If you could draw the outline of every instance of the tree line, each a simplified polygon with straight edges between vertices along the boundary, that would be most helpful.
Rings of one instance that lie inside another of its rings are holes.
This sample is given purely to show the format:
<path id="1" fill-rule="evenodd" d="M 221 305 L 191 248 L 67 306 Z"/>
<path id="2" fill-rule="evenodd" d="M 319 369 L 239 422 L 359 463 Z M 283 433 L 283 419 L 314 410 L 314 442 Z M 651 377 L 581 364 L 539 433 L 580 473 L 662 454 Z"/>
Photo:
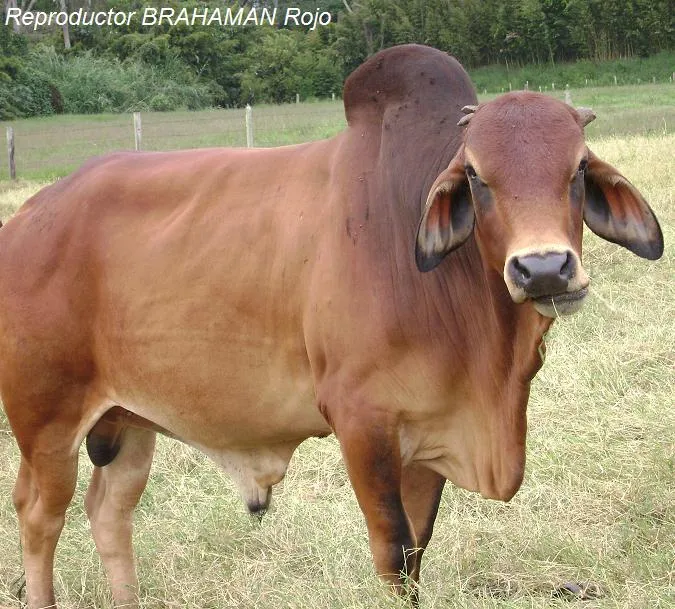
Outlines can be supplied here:
<path id="1" fill-rule="evenodd" d="M 510 70 L 528 64 L 552 65 L 580 60 L 603 61 L 617 58 L 642 57 L 673 50 L 675 39 L 674 13 L 672 0 L 254 0 L 234 2 L 164 0 L 160 2 L 132 0 L 3 0 L 3 13 L 12 8 L 37 11 L 114 10 L 141 12 L 144 7 L 276 9 L 282 14 L 289 6 L 313 13 L 319 8 L 333 15 L 328 26 L 284 27 L 281 18 L 273 25 L 238 26 L 166 24 L 143 26 L 139 18 L 123 26 L 50 26 L 35 31 L 13 23 L 0 25 L 0 118 L 60 112 L 98 112 L 137 109 L 169 110 L 181 107 L 238 106 L 248 103 L 277 103 L 301 98 L 324 97 L 339 93 L 345 76 L 374 52 L 393 45 L 411 42 L 427 44 L 452 53 L 468 68 L 499 64 Z"/>

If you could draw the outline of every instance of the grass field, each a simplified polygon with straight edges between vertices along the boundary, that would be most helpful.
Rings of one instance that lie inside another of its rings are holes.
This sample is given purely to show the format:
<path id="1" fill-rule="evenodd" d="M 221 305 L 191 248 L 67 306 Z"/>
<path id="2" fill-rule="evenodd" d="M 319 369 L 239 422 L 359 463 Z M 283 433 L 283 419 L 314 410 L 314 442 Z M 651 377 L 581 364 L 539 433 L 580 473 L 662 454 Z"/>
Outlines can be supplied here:
<path id="1" fill-rule="evenodd" d="M 640 95 L 652 95 L 649 87 L 627 90 L 573 92 L 575 103 L 593 105 L 599 118 L 589 129 L 589 144 L 597 155 L 615 165 L 638 186 L 659 216 L 666 240 L 666 253 L 659 262 L 649 262 L 586 234 L 584 262 L 593 282 L 589 301 L 579 315 L 557 321 L 549 336 L 547 361 L 533 384 L 529 410 L 528 462 L 524 486 L 509 504 L 493 503 L 447 485 L 422 573 L 423 608 L 536 608 L 561 607 L 643 609 L 675 607 L 675 269 L 672 244 L 675 239 L 675 110 L 655 87 L 653 104 Z M 160 442 L 149 484 L 138 509 L 135 539 L 145 608 L 380 609 L 401 606 L 375 582 L 367 542 L 366 530 L 334 439 L 306 441 L 294 457 L 286 479 L 276 490 L 272 509 L 260 525 L 248 517 L 232 484 L 202 454 L 168 439 Z M 79 486 L 57 554 L 57 594 L 63 609 L 111 607 L 106 585 L 82 506 L 90 464 L 83 454 Z M 0 416 L 0 605 L 19 606 L 13 595 L 21 571 L 17 526 L 10 495 L 18 464 L 18 452 L 4 416 Z M 41 183 L 26 181 L 12 185 L 0 182 L 0 214 L 6 218 Z M 557 598 L 553 591 L 570 581 L 591 583 L 598 597 L 587 601 Z"/>
<path id="2" fill-rule="evenodd" d="M 24 179 L 50 179 L 70 173 L 87 158 L 116 150 L 133 149 L 134 141 L 131 115 L 63 115 L 14 121 L 10 123 L 15 129 L 17 176 Z M 598 112 L 598 120 L 588 127 L 589 137 L 615 135 L 675 133 L 675 84 L 649 85 L 577 89 L 571 91 L 573 104 L 594 107 Z M 194 111 L 193 112 L 147 113 L 142 114 L 143 132 L 143 148 L 147 150 L 162 150 L 214 146 L 246 146 L 244 109 Z M 274 146 L 330 137 L 343 128 L 345 124 L 342 102 L 338 100 L 280 106 L 258 106 L 253 109 L 254 123 L 254 143 L 258 146 Z M 3 145 L 0 149 L 0 180 L 8 178 L 6 150 Z M 548 92 L 561 98 L 565 91 Z M 4 124 L 0 122 L 0 131 L 4 132 Z M 487 100 L 495 95 L 480 96 Z"/>
<path id="3" fill-rule="evenodd" d="M 508 89 L 509 83 L 514 87 L 521 87 L 527 80 L 532 88 L 545 87 L 551 88 L 555 84 L 559 89 L 568 84 L 574 88 L 591 86 L 597 87 L 657 82 L 672 82 L 672 69 L 675 58 L 675 54 L 669 50 L 649 57 L 637 57 L 598 62 L 589 60 L 583 60 L 570 63 L 542 64 L 532 64 L 519 67 L 502 63 L 470 69 L 471 78 L 480 91 L 498 92 L 504 88 Z"/>
<path id="4" fill-rule="evenodd" d="M 19 120 L 9 123 L 15 128 L 17 177 L 31 179 L 51 179 L 70 173 L 89 157 L 117 150 L 134 150 L 132 115 L 65 115 Z M 217 146 L 246 146 L 245 111 L 241 109 L 219 109 L 194 112 L 142 113 L 143 150 L 165 150 Z M 258 106 L 253 109 L 254 145 L 259 146 L 275 146 L 331 137 L 346 125 L 341 101 L 325 102 L 279 106 Z M 5 146 L 0 149 L 0 180 L 8 178 Z"/>

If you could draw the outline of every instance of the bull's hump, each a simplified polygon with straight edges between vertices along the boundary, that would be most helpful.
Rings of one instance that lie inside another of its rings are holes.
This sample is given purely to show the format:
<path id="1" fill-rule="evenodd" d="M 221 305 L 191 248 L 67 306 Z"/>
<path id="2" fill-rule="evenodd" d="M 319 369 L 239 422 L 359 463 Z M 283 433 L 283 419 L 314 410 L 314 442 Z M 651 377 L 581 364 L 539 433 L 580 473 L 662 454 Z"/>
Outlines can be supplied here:
<path id="1" fill-rule="evenodd" d="M 413 103 L 420 112 L 427 104 L 438 104 L 441 100 L 463 95 L 473 90 L 469 77 L 457 60 L 446 53 L 423 45 L 410 44 L 390 48 L 376 53 L 350 75 L 345 84 L 343 95 L 346 117 L 350 125 L 357 123 L 365 115 L 371 118 L 381 118 L 387 107 L 393 104 Z"/>

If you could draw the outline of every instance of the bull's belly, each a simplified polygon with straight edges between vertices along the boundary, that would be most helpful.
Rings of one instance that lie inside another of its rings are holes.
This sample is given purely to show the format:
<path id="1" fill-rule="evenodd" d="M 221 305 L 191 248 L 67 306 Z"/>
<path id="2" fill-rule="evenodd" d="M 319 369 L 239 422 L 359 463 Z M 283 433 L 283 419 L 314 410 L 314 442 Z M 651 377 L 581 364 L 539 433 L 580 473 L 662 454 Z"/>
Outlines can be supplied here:
<path id="1" fill-rule="evenodd" d="M 192 359 L 181 354 L 182 364 L 178 365 L 177 354 L 135 359 L 136 366 L 125 366 L 119 359 L 109 373 L 111 381 L 106 392 L 110 401 L 166 430 L 169 434 L 205 453 L 230 476 L 238 487 L 245 502 L 252 511 L 266 508 L 271 494 L 271 487 L 282 479 L 294 450 L 306 437 L 330 435 L 331 430 L 316 406 L 314 387 L 308 368 L 278 353 L 248 353 L 240 349 L 231 357 L 225 357 L 222 350 L 213 348 L 210 357 L 194 352 Z"/>
<path id="2" fill-rule="evenodd" d="M 245 450 L 265 445 L 272 445 L 330 433 L 330 428 L 316 407 L 312 378 L 283 378 L 283 374 L 253 374 L 250 369 L 239 367 L 236 375 L 220 373 L 216 369 L 210 374 L 201 373 L 192 375 L 189 371 L 176 372 L 166 379 L 150 375 L 140 384 L 135 378 L 110 389 L 110 400 L 167 430 L 172 435 L 187 443 L 212 452 L 240 449 Z"/>

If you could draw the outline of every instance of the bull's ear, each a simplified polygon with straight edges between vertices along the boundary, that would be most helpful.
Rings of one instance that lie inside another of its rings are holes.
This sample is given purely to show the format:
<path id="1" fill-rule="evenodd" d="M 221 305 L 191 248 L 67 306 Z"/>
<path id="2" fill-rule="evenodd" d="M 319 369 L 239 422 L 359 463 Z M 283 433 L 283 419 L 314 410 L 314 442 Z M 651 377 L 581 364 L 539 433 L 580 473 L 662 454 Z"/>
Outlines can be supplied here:
<path id="1" fill-rule="evenodd" d="M 423 210 L 417 234 L 415 256 L 418 269 L 423 272 L 429 271 L 436 267 L 446 255 L 458 247 L 471 235 L 474 224 L 474 213 L 469 185 L 465 172 L 463 151 L 461 148 L 446 170 L 441 173 L 433 184 Z"/>
<path id="2" fill-rule="evenodd" d="M 599 236 L 609 241 L 623 246 L 642 258 L 653 260 L 660 258 L 664 249 L 663 235 L 655 215 L 639 191 L 612 166 L 598 158 L 589 150 L 585 181 L 585 196 L 584 219 L 588 227 Z"/>

